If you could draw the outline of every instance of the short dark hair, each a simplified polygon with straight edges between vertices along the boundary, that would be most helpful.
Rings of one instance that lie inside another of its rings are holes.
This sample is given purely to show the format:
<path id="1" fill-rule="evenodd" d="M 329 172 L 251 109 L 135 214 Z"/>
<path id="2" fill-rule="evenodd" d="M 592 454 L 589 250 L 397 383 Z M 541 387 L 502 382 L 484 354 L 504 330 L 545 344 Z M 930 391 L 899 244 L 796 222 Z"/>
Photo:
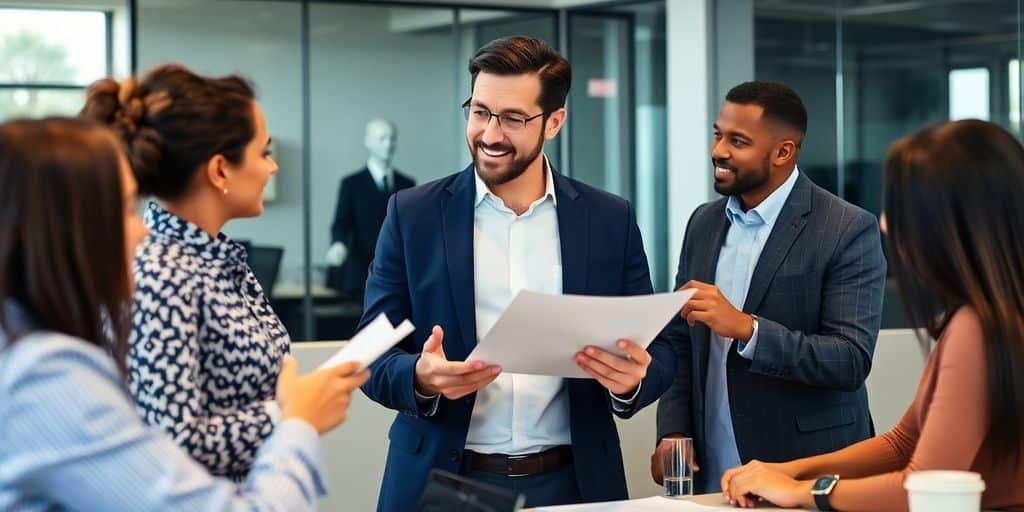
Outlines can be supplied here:
<path id="1" fill-rule="evenodd" d="M 733 87 L 726 96 L 726 101 L 741 105 L 757 105 L 763 108 L 763 118 L 779 122 L 799 131 L 801 135 L 806 134 L 807 122 L 807 112 L 801 99 L 797 93 L 789 87 L 779 83 L 767 81 L 748 81 Z"/>
<path id="2" fill-rule="evenodd" d="M 218 154 L 235 164 L 242 162 L 245 148 L 255 135 L 255 124 L 251 109 L 254 93 L 251 83 L 241 77 L 233 75 L 219 78 L 200 76 L 179 65 L 170 64 L 155 68 L 139 81 L 132 79 L 120 82 L 107 78 L 94 83 L 89 87 L 86 104 L 79 116 L 110 125 L 122 139 L 142 194 L 152 194 L 163 199 L 177 199 L 184 194 L 201 164 Z"/>
<path id="3" fill-rule="evenodd" d="M 68 335 L 109 350 L 123 373 L 130 323 L 131 295 L 130 270 L 125 251 L 124 214 L 120 168 L 120 144 L 108 128 L 84 120 L 53 118 L 42 120 L 17 120 L 0 125 L 0 305 L 15 301 L 38 325 L 18 326 L 0 312 L 0 327 L 8 337 L 8 346 L 23 338 L 26 329 L 38 328 Z"/>
<path id="4" fill-rule="evenodd" d="M 484 72 L 499 75 L 513 75 L 536 73 L 541 81 L 541 92 L 537 102 L 547 114 L 565 106 L 566 98 L 570 89 L 572 76 L 571 67 L 567 60 L 542 39 L 522 36 L 513 36 L 493 40 L 479 49 L 469 62 L 469 71 L 472 76 L 471 94 L 479 73 Z"/>

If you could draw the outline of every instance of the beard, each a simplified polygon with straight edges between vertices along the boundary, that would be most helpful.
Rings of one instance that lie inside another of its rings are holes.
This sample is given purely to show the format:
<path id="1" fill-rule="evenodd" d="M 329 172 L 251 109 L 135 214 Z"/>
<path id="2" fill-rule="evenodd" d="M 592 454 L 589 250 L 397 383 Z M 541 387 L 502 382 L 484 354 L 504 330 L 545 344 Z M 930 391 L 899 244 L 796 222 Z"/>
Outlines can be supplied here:
<path id="1" fill-rule="evenodd" d="M 528 152 L 521 156 L 518 150 L 512 145 L 500 144 L 488 145 L 478 140 L 470 146 L 474 164 L 478 174 L 483 182 L 490 187 L 499 186 L 512 181 L 521 176 L 540 155 L 543 149 L 543 130 L 533 148 Z M 499 165 L 483 163 L 480 154 L 484 148 L 494 152 L 509 152 L 512 157 L 512 161 L 505 165 Z"/>
<path id="2" fill-rule="evenodd" d="M 720 194 L 726 196 L 736 196 L 744 194 L 764 185 L 768 183 L 770 178 L 770 155 L 766 154 L 761 165 L 760 169 L 751 169 L 743 170 L 732 166 L 728 161 L 712 159 L 713 166 L 729 169 L 734 172 L 734 178 L 732 183 L 723 183 L 715 180 L 714 187 L 715 191 Z"/>

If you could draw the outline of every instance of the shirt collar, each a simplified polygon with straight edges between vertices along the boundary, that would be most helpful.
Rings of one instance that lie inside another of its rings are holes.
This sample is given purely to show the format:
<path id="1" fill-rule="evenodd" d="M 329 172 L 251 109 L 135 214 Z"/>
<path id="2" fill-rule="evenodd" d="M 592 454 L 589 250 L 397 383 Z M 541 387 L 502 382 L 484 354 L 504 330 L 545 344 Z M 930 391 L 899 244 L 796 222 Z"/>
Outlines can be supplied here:
<path id="1" fill-rule="evenodd" d="M 180 242 L 195 249 L 202 258 L 208 260 L 234 260 L 238 262 L 246 262 L 247 255 L 244 247 L 239 243 L 232 240 L 221 232 L 214 238 L 195 224 L 179 217 L 154 202 L 150 202 L 144 216 L 145 223 L 151 234 L 157 234 Z"/>
<path id="2" fill-rule="evenodd" d="M 795 167 L 786 181 L 757 206 L 744 213 L 738 196 L 734 195 L 729 197 L 726 207 L 726 215 L 730 222 L 744 224 L 758 223 L 757 219 L 767 225 L 773 225 L 785 204 L 794 186 L 799 175 L 799 169 Z"/>
<path id="3" fill-rule="evenodd" d="M 550 196 L 553 204 L 557 206 L 557 197 L 555 192 L 552 169 L 546 155 L 543 155 L 544 160 L 545 178 L 546 182 L 545 187 L 545 194 L 531 205 L 532 206 L 540 203 Z M 474 168 L 474 175 L 476 186 L 476 198 L 473 207 L 477 207 L 489 196 L 503 205 L 503 201 L 492 193 L 487 185 L 483 181 Z"/>
<path id="4" fill-rule="evenodd" d="M 386 176 L 390 179 L 393 173 L 392 169 L 390 167 L 377 165 L 373 160 L 368 160 L 366 166 L 375 182 L 380 186 L 382 186 L 384 177 Z"/>

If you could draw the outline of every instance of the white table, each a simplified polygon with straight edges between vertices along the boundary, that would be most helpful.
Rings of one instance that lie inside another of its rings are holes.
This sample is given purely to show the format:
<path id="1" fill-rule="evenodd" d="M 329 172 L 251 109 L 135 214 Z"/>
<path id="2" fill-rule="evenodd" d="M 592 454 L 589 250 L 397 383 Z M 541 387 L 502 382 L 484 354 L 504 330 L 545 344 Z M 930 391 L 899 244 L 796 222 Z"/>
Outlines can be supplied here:
<path id="1" fill-rule="evenodd" d="M 724 509 L 734 509 L 724 497 L 721 493 L 698 495 L 685 500 L 702 505 L 716 507 L 720 507 Z M 793 509 L 785 509 L 766 506 L 761 506 L 751 510 L 763 511 L 778 511 L 795 510 Z M 581 505 L 575 505 L 571 507 L 574 511 L 578 509 L 586 510 L 590 508 L 589 506 L 585 507 Z M 600 504 L 593 504 L 595 509 L 600 508 Z M 735 510 L 750 510 L 752 509 L 745 509 L 735 508 Z M 533 509 L 524 509 L 524 512 L 527 512 Z"/>

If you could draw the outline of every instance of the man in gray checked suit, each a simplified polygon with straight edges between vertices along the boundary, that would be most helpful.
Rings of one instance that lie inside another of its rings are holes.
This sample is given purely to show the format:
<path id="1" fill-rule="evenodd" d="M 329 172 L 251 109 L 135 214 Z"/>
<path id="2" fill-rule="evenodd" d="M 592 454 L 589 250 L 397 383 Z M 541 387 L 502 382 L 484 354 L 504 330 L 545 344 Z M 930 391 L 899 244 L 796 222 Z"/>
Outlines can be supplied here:
<path id="1" fill-rule="evenodd" d="M 815 186 L 796 166 L 808 118 L 800 97 L 785 85 L 766 82 L 747 82 L 730 90 L 715 122 L 712 155 L 716 191 L 727 197 L 699 206 L 689 220 L 679 262 L 675 288 L 698 288 L 698 292 L 666 330 L 680 357 L 677 378 L 658 404 L 658 440 L 671 436 L 693 437 L 698 467 L 694 483 L 698 492 L 716 492 L 723 471 L 751 460 L 783 461 L 837 450 L 874 435 L 864 383 L 869 373 L 880 320 L 886 266 L 876 217 Z M 652 477 L 662 480 L 659 450 L 652 457 Z"/>

